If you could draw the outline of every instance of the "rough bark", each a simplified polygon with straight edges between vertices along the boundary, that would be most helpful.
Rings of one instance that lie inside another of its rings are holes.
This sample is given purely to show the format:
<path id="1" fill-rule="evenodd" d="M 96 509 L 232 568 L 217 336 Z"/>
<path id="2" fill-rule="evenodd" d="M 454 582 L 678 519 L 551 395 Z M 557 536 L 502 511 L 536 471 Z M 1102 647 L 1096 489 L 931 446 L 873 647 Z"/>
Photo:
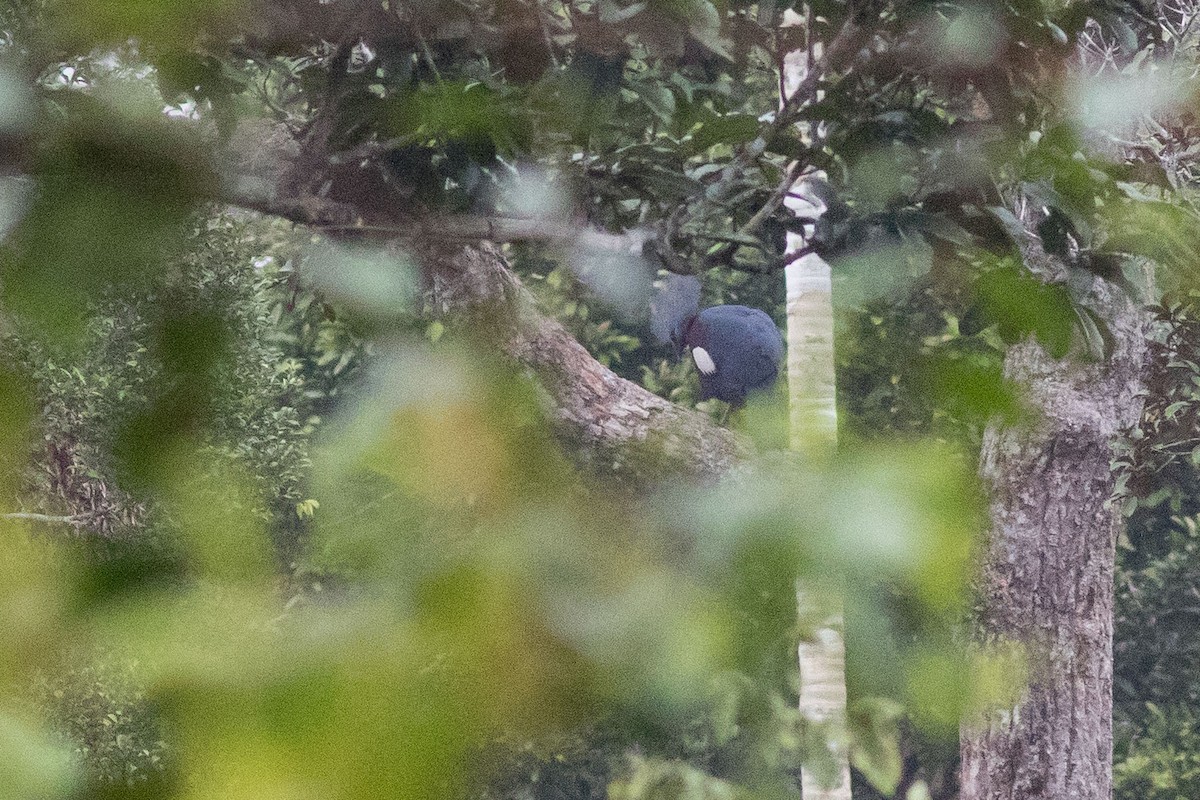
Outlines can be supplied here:
<path id="1" fill-rule="evenodd" d="M 961 749 L 961 800 L 1106 800 L 1111 796 L 1113 577 L 1118 511 L 1108 502 L 1114 487 L 1110 443 L 1119 432 L 1137 423 L 1142 405 L 1139 395 L 1146 354 L 1147 319 L 1123 289 L 1097 278 L 1086 303 L 1107 323 L 1115 343 L 1110 358 L 1096 363 L 1076 356 L 1054 360 L 1033 340 L 1011 348 L 1005 359 L 1006 376 L 1022 385 L 1039 421 L 1024 427 L 991 427 L 985 435 L 980 472 L 990 491 L 990 535 L 981 584 L 983 605 L 976 628 L 982 642 L 1016 641 L 1026 648 L 1030 674 L 1029 685 L 1015 708 L 988 711 L 964 725 Z M 1032 244 L 1026 259 L 1049 279 L 1061 279 L 1062 268 Z"/>
<path id="2" fill-rule="evenodd" d="M 706 415 L 676 405 L 619 376 L 595 360 L 557 321 L 539 314 L 533 301 L 494 244 L 485 243 L 473 246 L 427 251 L 424 255 L 434 311 L 442 315 L 474 315 L 486 329 L 496 334 L 499 349 L 516 363 L 532 371 L 552 399 L 552 413 L 560 435 L 570 441 L 572 451 L 599 473 L 633 477 L 661 478 L 664 474 L 685 475 L 708 480 L 717 479 L 749 455 L 748 446 L 731 432 L 714 424 Z"/>

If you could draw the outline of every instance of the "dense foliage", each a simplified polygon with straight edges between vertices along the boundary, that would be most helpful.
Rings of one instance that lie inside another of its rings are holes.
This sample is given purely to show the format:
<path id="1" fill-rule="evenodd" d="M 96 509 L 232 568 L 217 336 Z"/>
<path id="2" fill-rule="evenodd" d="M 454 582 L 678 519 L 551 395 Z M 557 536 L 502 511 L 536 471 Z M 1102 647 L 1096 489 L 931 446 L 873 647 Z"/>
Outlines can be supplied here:
<path id="1" fill-rule="evenodd" d="M 1005 346 L 1034 336 L 1056 357 L 1106 359 L 1111 337 L 1087 301 L 1098 278 L 1148 295 L 1148 259 L 1185 287 L 1195 276 L 1196 214 L 1186 202 L 1188 122 L 1168 116 L 1190 89 L 1190 30 L 1172 4 L 1143 2 L 813 2 L 781 29 L 786 4 L 698 0 L 404 3 L 389 0 L 25 1 L 0 5 L 0 256 L 5 371 L 0 376 L 0 453 L 6 558 L 0 561 L 0 798 L 131 797 L 703 797 L 792 791 L 797 767 L 828 770 L 822 731 L 797 719 L 794 643 L 821 615 L 797 619 L 796 576 L 822 601 L 848 590 L 856 768 L 884 793 L 935 778 L 967 709 L 1013 691 L 1014 663 L 965 654 L 953 634 L 966 606 L 972 536 L 981 526 L 973 450 L 990 415 L 1019 419 L 1019 403 L 1000 373 Z M 695 486 L 666 473 L 641 486 L 580 472 L 538 382 L 490 349 L 491 328 L 434 314 L 421 260 L 428 242 L 495 239 L 539 302 L 604 364 L 681 404 L 696 399 L 695 372 L 668 361 L 647 336 L 644 306 L 658 267 L 705 273 L 706 301 L 754 304 L 781 318 L 785 234 L 801 229 L 782 202 L 807 168 L 827 173 L 814 187 L 828 205 L 813 246 L 836 264 L 844 453 L 799 464 L 770 453 L 721 486 Z M 1196 416 L 1190 313 L 1166 307 L 1165 365 L 1145 433 L 1131 445 L 1127 486 L 1139 505 L 1118 644 L 1155 663 L 1124 667 L 1128 725 L 1119 786 L 1186 785 L 1194 700 L 1139 636 L 1162 628 L 1162 597 L 1187 597 L 1194 571 L 1193 472 L 1178 429 Z M 1039 209 L 1037 235 L 1062 269 L 1035 277 L 1023 260 L 1020 204 Z M 779 60 L 794 49 L 811 51 L 810 85 L 779 109 Z M 1149 96 L 1163 120 L 1153 138 L 1111 97 Z M 292 230 L 228 205 L 303 224 Z M 1152 54 L 1167 79 L 1143 79 Z M 1185 628 L 1190 601 L 1169 606 Z"/>

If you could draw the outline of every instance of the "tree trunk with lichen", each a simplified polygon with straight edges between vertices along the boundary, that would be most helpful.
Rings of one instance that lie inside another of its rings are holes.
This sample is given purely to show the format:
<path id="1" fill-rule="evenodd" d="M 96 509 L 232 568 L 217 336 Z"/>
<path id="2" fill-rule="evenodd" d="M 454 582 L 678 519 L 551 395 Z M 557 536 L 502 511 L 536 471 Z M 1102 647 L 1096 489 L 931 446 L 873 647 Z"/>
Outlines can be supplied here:
<path id="1" fill-rule="evenodd" d="M 1032 425 L 1019 427 L 992 426 L 985 435 L 980 472 L 990 490 L 991 529 L 981 581 L 981 607 L 976 626 L 979 641 L 985 644 L 1016 642 L 1024 649 L 1029 681 L 1014 708 L 988 709 L 963 725 L 961 748 L 961 799 L 968 800 L 1106 800 L 1112 796 L 1112 657 L 1113 579 L 1119 512 L 1109 503 L 1114 487 L 1111 442 L 1122 431 L 1136 424 L 1141 412 L 1140 390 L 1146 355 L 1147 319 L 1123 288 L 1095 277 L 1086 304 L 1107 324 L 1114 343 L 1109 357 L 1091 362 L 1077 355 L 1055 360 L 1032 340 L 1011 348 L 1004 363 L 1007 377 L 1022 386 L 1038 418 Z M 1048 280 L 1062 280 L 1064 268 L 1031 242 L 1025 259 Z"/>

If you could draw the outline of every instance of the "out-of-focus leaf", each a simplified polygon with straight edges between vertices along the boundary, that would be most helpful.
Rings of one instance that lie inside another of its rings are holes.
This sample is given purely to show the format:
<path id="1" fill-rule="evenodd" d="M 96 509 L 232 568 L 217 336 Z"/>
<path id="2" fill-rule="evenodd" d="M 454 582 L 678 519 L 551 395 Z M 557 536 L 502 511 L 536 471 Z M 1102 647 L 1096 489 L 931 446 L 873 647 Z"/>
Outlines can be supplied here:
<path id="1" fill-rule="evenodd" d="M 1013 243 L 1019 243 L 1028 235 L 1024 227 L 1010 209 L 1000 206 L 989 206 L 985 210 L 1000 223 Z"/>
<path id="2" fill-rule="evenodd" d="M 197 4 L 181 0 L 100 0 L 93 2 L 78 0 L 55 0 L 50 4 L 52 27 L 57 37 L 67 45 L 85 52 L 94 46 L 119 45 L 131 39 L 138 39 L 145 45 L 171 49 L 181 49 L 192 44 L 199 32 L 208 29 L 214 34 L 229 32 L 240 18 L 240 11 L 247 5 L 241 0 L 219 0 L 213 3 Z"/>
<path id="3" fill-rule="evenodd" d="M 458 137 L 474 145 L 488 140 L 504 152 L 526 149 L 532 133 L 520 107 L 512 97 L 477 83 L 454 83 L 446 82 L 428 88 L 414 98 L 421 129 L 433 135 L 453 139 Z"/>
<path id="4" fill-rule="evenodd" d="M 350 311 L 363 316 L 375 324 L 413 315 L 417 309 L 420 293 L 413 266 L 405 256 L 367 248 L 339 247 L 326 243 L 309 251 L 304 263 L 315 285 Z"/>
<path id="5" fill-rule="evenodd" d="M 648 3 L 642 2 L 632 3 L 623 7 L 613 0 L 602 0 L 599 4 L 599 17 L 601 22 L 608 24 L 619 24 L 636 16 L 646 9 Z"/>
<path id="6" fill-rule="evenodd" d="M 995 416 L 1013 418 L 1019 411 L 1016 388 L 1003 379 L 1002 365 L 998 362 L 935 355 L 914 366 L 914 378 L 939 408 L 954 409 L 974 419 L 989 419 Z"/>
<path id="7" fill-rule="evenodd" d="M 954 245 L 961 248 L 970 248 L 974 243 L 974 239 L 969 232 L 956 222 L 944 215 L 921 212 L 904 212 L 896 216 L 897 224 L 904 228 L 914 229 L 927 237 L 937 239 Z"/>
<path id="8" fill-rule="evenodd" d="M 1107 210 L 1106 214 L 1109 225 L 1109 235 L 1104 244 L 1105 251 L 1142 256 L 1168 268 L 1171 279 L 1186 286 L 1195 285 L 1200 279 L 1200 268 L 1196 256 L 1200 242 L 1197 233 L 1200 229 L 1196 215 L 1188 209 L 1171 203 L 1159 201 L 1126 203 Z"/>
<path id="9" fill-rule="evenodd" d="M 12 69 L 0 66 L 0 135 L 10 135 L 22 132 L 28 128 L 33 117 L 34 109 L 34 99 L 28 87 Z M 4 229 L 0 225 L 0 233 Z"/>
<path id="10" fill-rule="evenodd" d="M 73 599 L 70 590 L 74 577 L 61 551 L 54 543 L 35 539 L 15 521 L 2 520 L 0 524 L 0 535 L 9 557 L 0 561 L 0 633 L 7 645 L 0 652 L 0 677 L 7 681 L 28 679 L 30 670 L 45 667 L 54 654 L 54 649 L 65 635 L 68 617 Z"/>
<path id="11" fill-rule="evenodd" d="M 143 284 L 159 273 L 167 259 L 180 253 L 188 217 L 202 197 L 212 191 L 213 181 L 207 166 L 196 156 L 201 150 L 188 134 L 163 119 L 135 114 L 127 120 L 115 108 L 88 97 L 72 97 L 68 106 L 66 124 L 43 141 L 37 168 L 38 189 L 29 211 L 0 250 L 4 297 L 10 309 L 38 325 L 47 333 L 72 337 L 81 331 L 87 304 L 112 284 Z"/>
<path id="12" fill-rule="evenodd" d="M 903 717 L 903 707 L 899 703 L 881 698 L 864 698 L 855 703 L 849 714 L 853 745 L 850 749 L 852 764 L 877 790 L 886 795 L 893 794 L 902 775 L 903 764 L 899 747 L 898 721 Z"/>
<path id="13" fill-rule="evenodd" d="M 1042 283 L 1035 277 L 1021 272 L 1010 265 L 1003 265 L 986 272 L 976 284 L 976 293 L 984 313 L 999 326 L 1000 333 L 1006 342 L 1014 343 L 1031 334 L 1056 358 L 1064 357 L 1069 350 L 1077 319 L 1066 286 Z"/>
<path id="14" fill-rule="evenodd" d="M 203 310 L 172 306 L 163 301 L 165 313 L 157 329 L 157 350 L 166 378 L 148 406 L 131 415 L 114 445 L 113 450 L 122 475 L 129 487 L 151 486 L 158 478 L 168 476 L 174 459 L 182 457 L 188 446 L 211 419 L 214 397 L 219 385 L 228 352 L 230 332 L 227 321 L 219 316 L 220 309 Z"/>
<path id="15" fill-rule="evenodd" d="M 37 730 L 28 723 L 0 710 L 0 800 L 52 800 L 71 797 L 77 791 L 82 781 L 67 752 L 53 744 L 45 732 Z"/>
<path id="16" fill-rule="evenodd" d="M 753 116 L 741 114 L 703 116 L 698 128 L 691 133 L 685 145 L 691 153 L 701 153 L 718 144 L 735 145 L 752 140 L 759 132 L 761 125 Z"/>
<path id="17" fill-rule="evenodd" d="M 871 224 L 847 226 L 845 231 L 838 231 L 843 237 L 844 252 L 834 252 L 828 256 L 833 268 L 834 294 L 835 302 L 844 307 L 855 307 L 880 298 L 897 297 L 917 279 L 926 274 L 932 266 L 932 251 L 928 244 L 919 238 L 903 239 Z"/>

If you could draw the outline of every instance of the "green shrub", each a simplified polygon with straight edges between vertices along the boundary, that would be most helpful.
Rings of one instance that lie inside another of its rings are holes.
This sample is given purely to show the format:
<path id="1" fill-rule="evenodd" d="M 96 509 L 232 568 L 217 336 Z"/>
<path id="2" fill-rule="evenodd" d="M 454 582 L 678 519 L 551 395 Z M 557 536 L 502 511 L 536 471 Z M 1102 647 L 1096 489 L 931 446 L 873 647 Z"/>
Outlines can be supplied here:
<path id="1" fill-rule="evenodd" d="M 154 709 L 145 696 L 138 678 L 136 662 L 111 653 L 99 653 L 90 658 L 81 656 L 71 659 L 72 664 L 53 675 L 44 676 L 38 688 L 40 705 L 50 718 L 51 725 L 66 742 L 67 747 L 79 761 L 93 784 L 138 784 L 157 779 L 162 772 L 167 755 L 167 746 L 162 737 Z"/>
<path id="2" fill-rule="evenodd" d="M 1118 738 L 1114 768 L 1114 800 L 1192 800 L 1200 796 L 1200 717 L 1193 708 L 1181 705 L 1161 707 L 1148 703 L 1141 730 Z"/>
<path id="3" fill-rule="evenodd" d="M 194 390 L 186 400 L 201 410 L 192 429 L 162 433 L 195 437 L 196 455 L 235 467 L 247 480 L 239 513 L 262 524 L 246 528 L 268 532 L 285 573 L 294 566 L 314 504 L 305 492 L 311 422 L 300 413 L 305 391 L 296 345 L 288 359 L 275 339 L 295 321 L 281 318 L 277 274 L 254 266 L 255 254 L 243 222 L 219 218 L 198 223 L 188 250 L 154 288 L 112 290 L 92 303 L 81 340 L 71 347 L 48 344 L 30 331 L 15 329 L 3 342 L 9 364 L 31 376 L 37 401 L 36 446 L 17 504 L 24 510 L 72 517 L 79 522 L 55 533 L 74 533 L 67 541 L 87 579 L 80 601 L 90 607 L 127 597 L 148 587 L 186 580 L 192 568 L 178 539 L 179 520 L 153 489 L 125 480 L 131 469 L 117 454 L 146 420 L 179 418 L 170 387 L 181 384 Z M 74 652 L 61 656 L 61 667 L 39 678 L 38 704 L 94 785 L 141 784 L 162 780 L 166 746 L 136 662 L 112 653 Z M 194 350 L 208 347 L 214 354 L 205 374 L 193 385 L 182 383 L 192 377 L 170 362 L 181 344 Z M 171 451 L 165 436 L 137 439 L 131 458 L 149 460 Z"/>

